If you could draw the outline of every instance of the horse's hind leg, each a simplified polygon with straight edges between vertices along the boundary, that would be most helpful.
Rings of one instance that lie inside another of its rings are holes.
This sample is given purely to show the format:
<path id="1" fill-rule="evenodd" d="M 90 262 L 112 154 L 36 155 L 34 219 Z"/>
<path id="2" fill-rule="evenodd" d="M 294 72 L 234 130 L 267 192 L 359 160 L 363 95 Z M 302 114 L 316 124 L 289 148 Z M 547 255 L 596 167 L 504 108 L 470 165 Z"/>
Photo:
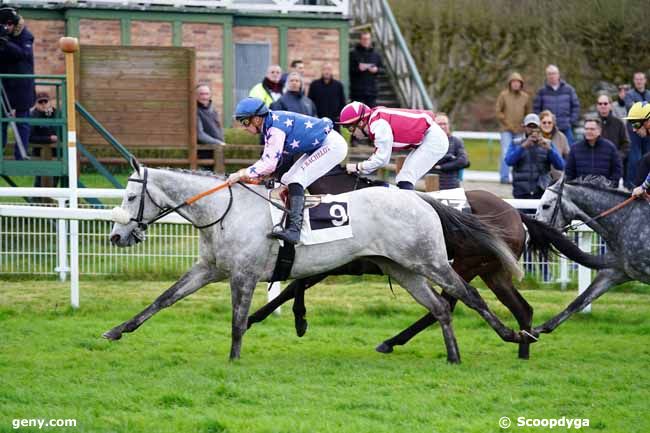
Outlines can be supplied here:
<path id="1" fill-rule="evenodd" d="M 103 336 L 110 340 L 119 340 L 124 332 L 133 332 L 147 320 L 159 311 L 174 304 L 176 302 L 193 293 L 207 284 L 214 281 L 218 281 L 220 277 L 213 268 L 201 261 L 196 264 L 187 272 L 171 287 L 163 293 L 151 304 L 141 312 L 129 320 L 119 325 L 104 333 Z"/>
<path id="2" fill-rule="evenodd" d="M 378 262 L 385 274 L 389 274 L 393 278 L 408 291 L 417 302 L 426 307 L 434 318 L 434 323 L 436 319 L 440 323 L 447 352 L 447 360 L 451 363 L 460 363 L 460 355 L 456 339 L 453 331 L 451 314 L 449 304 L 438 294 L 430 288 L 425 278 L 395 263 L 387 262 Z"/>
<path id="3" fill-rule="evenodd" d="M 510 274 L 502 271 L 500 272 L 488 273 L 480 274 L 483 280 L 494 293 L 499 300 L 506 306 L 516 319 L 521 329 L 530 333 L 532 325 L 533 309 L 518 291 L 512 283 L 512 278 Z M 518 354 L 519 358 L 524 359 L 529 359 L 530 346 L 530 342 L 520 342 Z"/>

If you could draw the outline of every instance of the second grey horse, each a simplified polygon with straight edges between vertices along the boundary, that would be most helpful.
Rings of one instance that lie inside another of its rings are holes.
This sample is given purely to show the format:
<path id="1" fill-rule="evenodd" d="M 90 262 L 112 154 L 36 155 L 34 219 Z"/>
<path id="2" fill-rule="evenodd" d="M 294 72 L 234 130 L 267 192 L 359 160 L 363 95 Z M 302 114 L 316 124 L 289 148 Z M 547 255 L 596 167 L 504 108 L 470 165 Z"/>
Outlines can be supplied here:
<path id="1" fill-rule="evenodd" d="M 441 221 L 444 217 L 450 226 L 466 232 L 468 237 L 491 247 L 513 273 L 521 275 L 521 270 L 507 246 L 476 220 L 438 204 L 435 200 L 426 201 L 411 191 L 390 191 L 383 188 L 370 188 L 349 194 L 350 221 L 355 237 L 317 245 L 301 245 L 297 247 L 291 278 L 299 278 L 321 273 L 362 257 L 371 259 L 403 286 L 412 296 L 438 319 L 441 326 L 450 362 L 459 362 L 460 358 L 452 328 L 449 304 L 426 284 L 430 280 L 477 311 L 505 341 L 520 343 L 525 337 L 506 327 L 489 309 L 476 290 L 463 281 L 448 264 Z M 258 281 L 268 281 L 272 275 L 279 246 L 278 241 L 267 238 L 273 226 L 267 202 L 238 184 L 178 210 L 196 226 L 204 226 L 219 218 L 220 223 L 200 230 L 200 257 L 194 266 L 140 314 L 104 333 L 105 338 L 116 340 L 125 332 L 132 332 L 158 311 L 171 305 L 209 283 L 229 279 L 232 299 L 232 329 L 230 359 L 239 359 L 253 292 Z M 110 236 L 112 243 L 118 246 L 129 246 L 143 239 L 147 222 L 190 197 L 214 187 L 215 177 L 180 171 L 141 168 L 133 161 L 135 171 L 127 186 L 120 212 L 124 214 L 114 225 Z M 264 187 L 252 186 L 254 191 L 264 195 Z"/>
<path id="2" fill-rule="evenodd" d="M 569 224 L 573 220 L 582 220 L 605 240 L 607 247 L 607 253 L 602 259 L 600 269 L 589 287 L 557 315 L 540 326 L 533 328 L 533 334 L 549 333 L 575 313 L 582 310 L 612 287 L 633 280 L 650 283 L 650 228 L 647 223 L 650 216 L 650 205 L 644 200 L 638 200 L 605 217 L 597 218 L 599 214 L 618 205 L 629 197 L 628 193 L 610 188 L 608 179 L 591 176 L 569 182 L 564 181 L 564 177 L 547 189 L 541 199 L 535 219 L 552 224 L 559 228 Z"/>

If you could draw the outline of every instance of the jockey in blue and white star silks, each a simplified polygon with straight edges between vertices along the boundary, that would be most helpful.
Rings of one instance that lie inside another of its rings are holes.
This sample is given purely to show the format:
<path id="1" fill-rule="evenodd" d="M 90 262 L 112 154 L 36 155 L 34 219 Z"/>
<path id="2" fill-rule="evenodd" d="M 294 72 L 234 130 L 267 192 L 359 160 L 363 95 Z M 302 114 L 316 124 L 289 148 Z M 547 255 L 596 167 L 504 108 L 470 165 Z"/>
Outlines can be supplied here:
<path id="1" fill-rule="evenodd" d="M 250 134 L 262 133 L 265 139 L 264 151 L 261 158 L 252 165 L 231 175 L 228 180 L 231 184 L 243 179 L 255 179 L 272 174 L 277 168 L 282 158 L 298 154 L 303 154 L 282 177 L 281 182 L 288 185 L 290 210 L 288 228 L 283 231 L 273 232 L 271 236 L 296 244 L 299 240 L 304 202 L 304 191 L 307 187 L 345 159 L 347 152 L 347 143 L 339 133 L 333 130 L 333 122 L 327 118 L 320 119 L 286 111 L 270 111 L 260 99 L 249 97 L 239 102 L 235 111 L 235 117 Z"/>

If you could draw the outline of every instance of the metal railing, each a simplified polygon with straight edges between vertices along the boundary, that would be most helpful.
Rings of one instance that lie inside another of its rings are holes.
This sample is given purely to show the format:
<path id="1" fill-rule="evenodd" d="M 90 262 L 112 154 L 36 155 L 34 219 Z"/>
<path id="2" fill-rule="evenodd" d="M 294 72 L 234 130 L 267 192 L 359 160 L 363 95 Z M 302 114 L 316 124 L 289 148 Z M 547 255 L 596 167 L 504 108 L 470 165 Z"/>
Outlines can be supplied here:
<path id="1" fill-rule="evenodd" d="M 67 7 L 112 7 L 146 9 L 150 7 L 198 8 L 213 9 L 222 9 L 249 12 L 309 13 L 327 13 L 347 16 L 349 9 L 349 0 L 319 0 L 315 1 L 295 0 L 259 0 L 255 1 L 247 0 L 12 0 L 10 4 L 21 6 L 44 6 L 59 5 Z"/>
<path id="2" fill-rule="evenodd" d="M 386 0 L 352 0 L 351 5 L 351 15 L 356 26 L 367 24 L 371 26 L 374 38 L 381 47 L 384 58 L 384 63 L 395 86 L 402 106 L 410 108 L 433 110 L 433 104 L 427 92 L 417 68 L 390 8 Z"/>

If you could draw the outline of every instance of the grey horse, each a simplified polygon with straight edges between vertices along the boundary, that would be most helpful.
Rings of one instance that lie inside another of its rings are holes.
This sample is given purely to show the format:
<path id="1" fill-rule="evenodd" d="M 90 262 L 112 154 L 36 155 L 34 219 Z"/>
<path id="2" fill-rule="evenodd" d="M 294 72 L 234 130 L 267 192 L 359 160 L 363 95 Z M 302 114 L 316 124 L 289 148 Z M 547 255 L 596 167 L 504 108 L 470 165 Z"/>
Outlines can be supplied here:
<path id="1" fill-rule="evenodd" d="M 161 309 L 168 307 L 209 283 L 229 279 L 231 289 L 232 327 L 230 360 L 239 358 L 253 292 L 258 281 L 268 281 L 272 275 L 279 247 L 278 241 L 267 238 L 273 226 L 268 202 L 258 196 L 267 193 L 264 186 L 251 186 L 246 189 L 237 184 L 205 197 L 188 206 L 177 207 L 188 198 L 210 189 L 224 179 L 192 172 L 143 168 L 133 159 L 134 173 L 129 180 L 121 207 L 116 209 L 116 221 L 110 235 L 111 243 L 121 247 L 130 246 L 142 240 L 148 223 L 174 209 L 198 227 L 204 227 L 200 232 L 200 257 L 194 266 L 149 306 L 131 319 L 107 331 L 103 336 L 116 341 L 125 332 L 132 332 Z M 422 198 L 413 192 L 378 188 L 369 188 L 348 194 L 351 223 L 355 237 L 317 245 L 299 245 L 296 249 L 295 259 L 290 278 L 301 278 L 325 272 L 362 257 L 373 260 L 385 273 L 390 275 L 440 321 L 449 362 L 460 362 L 460 357 L 452 328 L 449 303 L 427 285 L 430 280 L 477 311 L 495 330 L 503 340 L 518 343 L 527 338 L 502 324 L 489 309 L 476 290 L 461 279 L 448 264 L 441 219 L 451 228 L 467 231 L 467 236 L 484 246 L 489 245 L 513 274 L 522 275 L 518 263 L 506 245 L 475 219 L 445 206 L 426 196 Z"/>
<path id="2" fill-rule="evenodd" d="M 533 329 L 534 334 L 549 333 L 575 313 L 594 301 L 612 287 L 633 280 L 650 283 L 650 228 L 647 223 L 650 217 L 650 205 L 644 200 L 637 200 L 615 212 L 601 218 L 595 218 L 601 213 L 619 204 L 629 197 L 628 193 L 610 188 L 608 179 L 592 176 L 568 182 L 563 177 L 545 191 L 536 213 L 536 219 L 546 222 L 559 228 L 567 225 L 573 220 L 582 220 L 605 240 L 608 251 L 602 259 L 603 264 L 590 286 L 560 313 L 543 324 Z"/>

